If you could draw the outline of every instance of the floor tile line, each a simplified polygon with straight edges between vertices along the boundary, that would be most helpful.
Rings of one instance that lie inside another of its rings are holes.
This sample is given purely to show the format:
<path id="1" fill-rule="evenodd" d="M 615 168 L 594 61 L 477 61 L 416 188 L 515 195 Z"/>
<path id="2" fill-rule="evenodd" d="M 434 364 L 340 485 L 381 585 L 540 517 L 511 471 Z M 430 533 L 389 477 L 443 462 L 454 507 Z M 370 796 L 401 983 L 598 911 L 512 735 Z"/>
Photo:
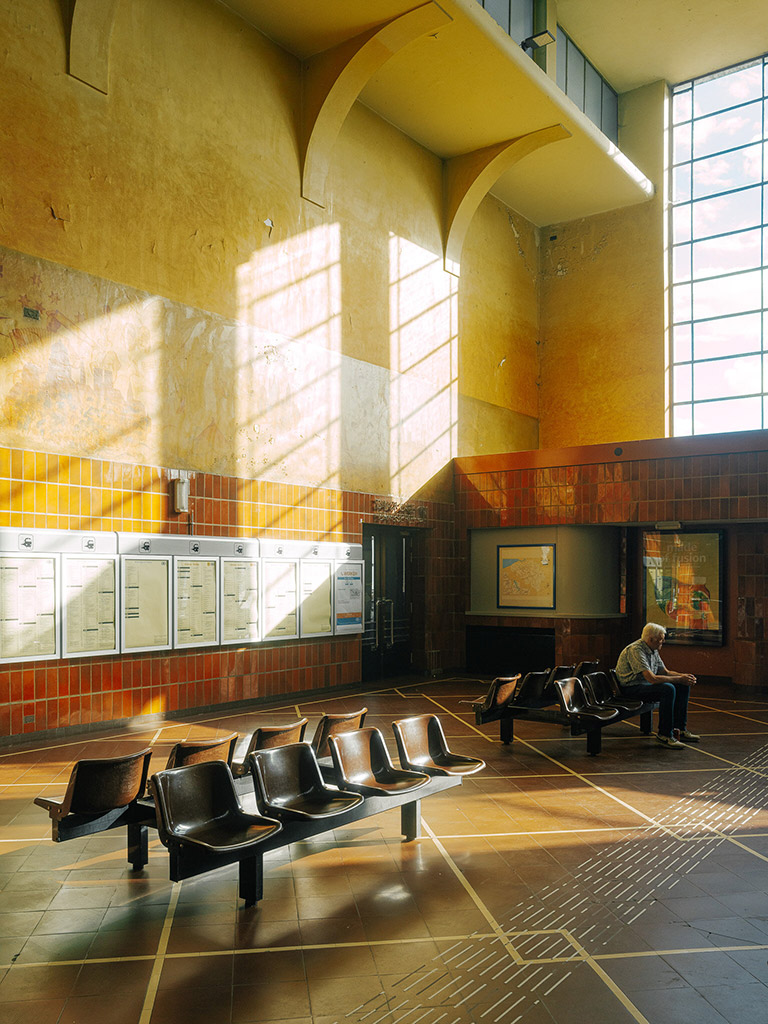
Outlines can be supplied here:
<path id="1" fill-rule="evenodd" d="M 566 938 L 581 955 L 584 961 L 603 982 L 635 1020 L 640 1024 L 651 1024 L 648 1020 L 622 990 L 573 935 L 567 929 L 563 929 L 563 933 Z"/>
<path id="2" fill-rule="evenodd" d="M 149 1024 L 152 1014 L 162 972 L 175 913 L 181 892 L 181 882 L 174 882 L 172 886 L 171 897 L 166 913 L 154 960 L 153 968 L 148 982 L 144 1001 L 139 1019 L 138 1024 Z"/>
<path id="3" fill-rule="evenodd" d="M 428 834 L 448 866 L 472 900 L 479 911 L 488 922 L 510 956 L 516 963 L 520 963 L 520 955 L 514 947 L 508 940 L 502 927 L 432 830 L 422 817 L 422 826 Z"/>

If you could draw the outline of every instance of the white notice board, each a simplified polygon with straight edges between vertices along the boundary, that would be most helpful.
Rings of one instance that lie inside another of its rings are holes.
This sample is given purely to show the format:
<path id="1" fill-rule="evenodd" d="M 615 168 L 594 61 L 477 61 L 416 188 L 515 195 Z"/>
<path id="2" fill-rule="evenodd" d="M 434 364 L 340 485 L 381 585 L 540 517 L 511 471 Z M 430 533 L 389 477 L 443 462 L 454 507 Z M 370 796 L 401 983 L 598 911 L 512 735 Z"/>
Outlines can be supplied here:
<path id="1" fill-rule="evenodd" d="M 62 559 L 62 612 L 63 656 L 114 654 L 118 652 L 118 556 L 107 554 L 81 555 L 63 554 Z"/>
<path id="2" fill-rule="evenodd" d="M 363 632 L 363 561 L 336 561 L 334 577 L 334 612 L 335 634 Z"/>
<path id="3" fill-rule="evenodd" d="M 121 634 L 123 651 L 144 651 L 171 648 L 171 557 L 147 554 L 134 556 L 128 555 L 121 556 L 121 579 L 122 601 Z"/>
<path id="4" fill-rule="evenodd" d="M 21 551 L 17 552 L 0 551 L 0 662 L 15 662 L 31 660 L 47 660 L 60 657 L 60 642 L 58 625 L 60 556 L 54 553 Z"/>
<path id="5" fill-rule="evenodd" d="M 263 622 L 262 635 L 263 639 L 284 639 L 297 638 L 299 634 L 298 595 L 298 559 L 263 559 L 262 564 L 262 595 Z"/>
<path id="6" fill-rule="evenodd" d="M 175 601 L 174 606 L 174 647 L 209 646 L 218 644 L 218 579 L 219 559 L 194 556 L 174 556 Z"/>
<path id="7" fill-rule="evenodd" d="M 223 557 L 221 563 L 221 645 L 257 642 L 260 638 L 260 564 L 258 558 L 235 558 Z"/>
<path id="8" fill-rule="evenodd" d="M 333 566 L 331 561 L 302 559 L 300 571 L 300 632 L 302 637 L 329 635 L 333 633 L 333 588 L 332 584 Z"/>

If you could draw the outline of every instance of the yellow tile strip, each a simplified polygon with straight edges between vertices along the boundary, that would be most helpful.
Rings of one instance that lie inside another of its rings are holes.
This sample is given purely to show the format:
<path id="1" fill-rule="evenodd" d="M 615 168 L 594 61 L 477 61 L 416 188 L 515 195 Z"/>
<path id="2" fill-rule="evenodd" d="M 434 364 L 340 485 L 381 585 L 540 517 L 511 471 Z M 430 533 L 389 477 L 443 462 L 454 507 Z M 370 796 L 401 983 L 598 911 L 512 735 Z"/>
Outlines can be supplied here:
<path id="1" fill-rule="evenodd" d="M 462 886 L 475 904 L 477 908 L 489 923 L 494 933 L 506 950 L 514 962 L 518 964 L 522 963 L 522 958 L 509 941 L 506 934 L 502 928 L 468 880 L 455 863 L 433 831 L 429 827 L 422 817 L 422 827 L 427 833 L 445 861 Z"/>
<path id="2" fill-rule="evenodd" d="M 147 987 L 144 1002 L 138 1024 L 149 1024 L 154 1007 L 155 1000 L 165 960 L 172 925 L 181 890 L 181 883 L 175 882 L 172 886 L 171 895 L 163 926 L 154 960 L 154 964 Z"/>

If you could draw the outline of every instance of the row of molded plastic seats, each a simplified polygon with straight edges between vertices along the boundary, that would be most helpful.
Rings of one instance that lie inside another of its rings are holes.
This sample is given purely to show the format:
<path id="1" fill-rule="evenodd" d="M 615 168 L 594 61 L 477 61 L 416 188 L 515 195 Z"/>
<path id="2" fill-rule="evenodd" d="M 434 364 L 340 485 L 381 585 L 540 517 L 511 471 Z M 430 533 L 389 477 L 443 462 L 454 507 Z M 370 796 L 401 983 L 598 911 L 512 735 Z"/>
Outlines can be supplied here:
<path id="1" fill-rule="evenodd" d="M 248 754 L 248 770 L 252 775 L 260 814 L 252 815 L 243 810 L 226 757 L 207 760 L 203 756 L 215 750 L 213 745 L 193 753 L 197 760 L 182 766 L 176 765 L 154 774 L 150 782 L 160 837 L 166 846 L 175 841 L 195 845 L 204 850 L 233 851 L 268 837 L 281 827 L 281 818 L 331 816 L 362 802 L 365 795 L 395 793 L 425 785 L 432 774 L 461 775 L 481 770 L 485 762 L 449 751 L 438 716 L 423 715 L 393 723 L 402 768 L 394 768 L 380 730 L 369 728 L 347 729 L 351 716 L 336 716 L 339 732 L 324 730 L 337 774 L 338 788 L 324 782 L 314 746 L 303 741 L 263 748 Z M 34 801 L 58 821 L 69 814 L 97 818 L 140 801 L 145 791 L 151 748 L 123 757 L 81 760 L 74 765 L 64 798 L 39 797 Z M 230 750 L 225 739 L 220 754 Z M 366 709 L 354 715 L 360 721 Z"/>
<path id="2" fill-rule="evenodd" d="M 597 661 L 583 661 L 576 665 L 560 665 L 552 669 L 536 670 L 507 677 L 498 677 L 493 680 L 485 697 L 482 701 L 471 702 L 479 714 L 496 711 L 516 705 L 522 707 L 541 707 L 559 702 L 558 693 L 554 686 L 556 681 L 568 678 L 583 679 L 586 674 L 596 671 L 599 664 Z"/>
<path id="3" fill-rule="evenodd" d="M 167 845 L 175 840 L 209 849 L 231 849 L 248 841 L 253 830 L 267 838 L 281 822 L 334 817 L 361 804 L 366 796 L 385 796 L 418 789 L 428 783 L 431 775 L 470 774 L 484 768 L 484 761 L 453 753 L 448 748 L 439 719 L 432 714 L 393 723 L 401 764 L 399 769 L 393 764 L 380 729 L 370 727 L 344 731 L 328 737 L 338 785 L 330 785 L 324 778 L 314 746 L 304 741 L 268 747 L 250 753 L 248 763 L 253 780 L 259 815 L 248 814 L 240 806 L 231 772 L 224 762 L 209 762 L 155 773 L 149 783 L 155 798 L 160 839 Z M 205 791 L 204 800 L 194 795 Z"/>

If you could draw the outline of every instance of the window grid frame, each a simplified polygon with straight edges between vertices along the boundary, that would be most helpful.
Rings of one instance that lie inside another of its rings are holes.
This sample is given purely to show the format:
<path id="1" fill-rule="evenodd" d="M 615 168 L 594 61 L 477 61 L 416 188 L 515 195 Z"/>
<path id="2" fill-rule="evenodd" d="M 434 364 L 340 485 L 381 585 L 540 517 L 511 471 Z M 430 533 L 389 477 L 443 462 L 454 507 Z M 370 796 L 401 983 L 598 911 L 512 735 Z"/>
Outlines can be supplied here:
<path id="1" fill-rule="evenodd" d="M 669 243 L 668 247 L 670 320 L 669 385 L 670 401 L 669 416 L 672 436 L 696 436 L 696 410 L 718 402 L 759 400 L 760 416 L 759 426 L 744 429 L 765 429 L 768 422 L 768 311 L 765 298 L 768 288 L 766 198 L 768 191 L 768 58 L 767 54 L 700 79 L 685 82 L 671 88 L 669 181 L 671 194 L 668 213 Z M 703 156 L 694 156 L 694 129 L 696 124 L 719 115 L 730 114 L 757 102 L 761 103 L 760 138 L 734 146 L 717 148 Z M 757 180 L 695 196 L 694 167 L 702 161 L 731 154 L 760 145 L 760 168 Z M 735 195 L 758 188 L 760 220 L 729 230 L 696 235 L 694 228 L 695 204 Z M 734 238 L 755 231 L 759 232 L 759 262 L 723 273 L 696 275 L 694 265 L 694 246 L 698 243 Z M 759 305 L 706 316 L 695 316 L 694 288 L 708 283 L 755 273 L 759 274 Z M 696 398 L 695 369 L 735 359 L 752 359 L 760 359 L 759 390 L 736 394 L 724 393 L 713 397 Z M 696 357 L 696 326 L 747 316 L 758 317 L 758 341 L 746 350 Z M 696 85 L 751 67 L 760 69 L 760 95 L 697 115 L 695 109 Z M 685 198 L 679 200 L 674 193 L 676 170 L 686 165 L 690 172 Z M 675 401 L 676 376 L 680 371 L 689 372 L 690 397 Z M 687 116 L 675 119 L 675 99 L 688 93 L 690 106 Z M 677 358 L 675 333 L 680 327 L 684 332 L 683 344 L 689 346 L 686 358 Z M 675 262 L 676 256 L 686 247 L 691 251 L 685 255 L 685 274 L 680 277 Z M 683 132 L 687 133 L 679 148 L 688 153 L 687 158 L 675 160 L 676 143 Z M 675 288 L 688 288 L 682 311 L 676 301 Z M 688 429 L 677 432 L 678 418 L 687 421 Z M 683 238 L 675 242 L 676 227 Z M 706 428 L 698 434 L 712 432 Z"/>

